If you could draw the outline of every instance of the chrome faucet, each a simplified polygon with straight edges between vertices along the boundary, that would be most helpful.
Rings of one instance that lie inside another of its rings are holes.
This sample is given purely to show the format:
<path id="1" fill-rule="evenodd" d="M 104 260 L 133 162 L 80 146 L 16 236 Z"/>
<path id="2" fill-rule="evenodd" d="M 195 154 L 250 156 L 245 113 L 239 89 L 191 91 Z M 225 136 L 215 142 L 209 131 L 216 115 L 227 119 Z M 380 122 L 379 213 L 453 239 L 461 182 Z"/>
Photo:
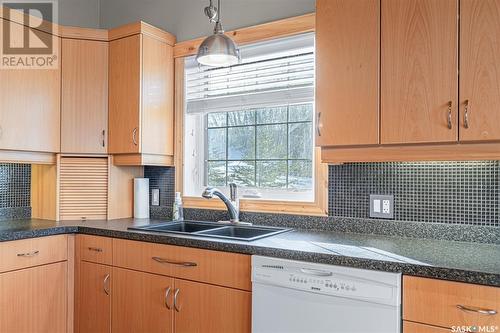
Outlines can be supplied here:
<path id="1" fill-rule="evenodd" d="M 230 219 L 229 223 L 233 223 L 238 224 L 239 222 L 239 200 L 237 192 L 237 185 L 234 183 L 230 183 L 230 198 L 228 199 L 221 191 L 216 188 L 212 187 L 207 187 L 202 194 L 202 197 L 209 199 L 213 198 L 215 196 L 219 197 L 224 203 L 227 207 Z"/>

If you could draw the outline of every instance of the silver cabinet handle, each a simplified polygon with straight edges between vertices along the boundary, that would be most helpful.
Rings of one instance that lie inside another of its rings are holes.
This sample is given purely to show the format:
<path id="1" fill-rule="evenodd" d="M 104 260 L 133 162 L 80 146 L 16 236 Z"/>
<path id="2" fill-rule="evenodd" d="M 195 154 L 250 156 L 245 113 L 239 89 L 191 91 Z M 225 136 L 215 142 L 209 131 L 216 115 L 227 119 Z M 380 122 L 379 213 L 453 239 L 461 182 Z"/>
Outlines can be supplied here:
<path id="1" fill-rule="evenodd" d="M 464 116 L 464 128 L 468 129 L 469 127 L 469 116 L 468 112 L 469 106 L 469 100 L 467 100 L 465 101 Z"/>
<path id="2" fill-rule="evenodd" d="M 317 276 L 327 277 L 328 276 L 332 276 L 333 274 L 332 272 L 315 269 L 313 269 L 301 268 L 300 271 L 305 274 Z"/>
<path id="3" fill-rule="evenodd" d="M 183 262 L 171 261 L 163 258 L 157 257 L 152 257 L 152 259 L 159 263 L 164 264 L 168 264 L 180 266 L 185 267 L 196 267 L 197 265 L 197 263 L 193 262 Z"/>
<path id="4" fill-rule="evenodd" d="M 448 103 L 448 116 L 447 121 L 448 129 L 452 130 L 452 101 L 451 101 L 449 102 Z"/>
<path id="5" fill-rule="evenodd" d="M 102 248 L 92 247 L 88 247 L 88 250 L 91 251 L 99 252 L 103 252 Z"/>
<path id="6" fill-rule="evenodd" d="M 102 147 L 105 147 L 105 142 L 106 144 L 105 140 L 106 138 L 105 134 L 106 136 L 106 131 L 104 130 L 102 130 Z"/>
<path id="7" fill-rule="evenodd" d="M 138 145 L 137 140 L 137 133 L 138 129 L 137 127 L 133 129 L 132 137 L 133 143 L 133 144 L 137 146 Z"/>
<path id="8" fill-rule="evenodd" d="M 105 293 L 105 294 L 109 296 L 110 291 L 109 290 L 109 282 L 110 274 L 107 274 L 104 279 L 103 284 L 103 289 Z"/>
<path id="9" fill-rule="evenodd" d="M 34 251 L 26 253 L 18 253 L 17 256 L 20 257 L 33 257 L 39 254 L 39 251 L 37 250 L 35 251 Z"/>
<path id="10" fill-rule="evenodd" d="M 180 307 L 177 303 L 178 298 L 180 291 L 180 289 L 176 289 L 176 290 L 174 294 L 174 307 L 175 311 L 180 312 Z"/>
<path id="11" fill-rule="evenodd" d="M 488 309 L 484 309 L 477 307 L 470 306 L 466 306 L 458 304 L 456 307 L 461 310 L 467 312 L 471 312 L 478 313 L 484 315 L 489 315 L 489 316 L 498 314 L 496 310 Z"/>
<path id="12" fill-rule="evenodd" d="M 321 121 L 321 112 L 318 112 L 317 115 L 317 121 L 316 128 L 318 137 L 319 136 L 321 136 L 321 129 L 322 125 L 320 119 Z"/>
<path id="13" fill-rule="evenodd" d="M 171 309 L 171 305 L 169 303 L 169 296 L 171 291 L 171 287 L 168 287 L 165 292 L 165 296 L 164 301 L 165 307 L 169 310 Z"/>

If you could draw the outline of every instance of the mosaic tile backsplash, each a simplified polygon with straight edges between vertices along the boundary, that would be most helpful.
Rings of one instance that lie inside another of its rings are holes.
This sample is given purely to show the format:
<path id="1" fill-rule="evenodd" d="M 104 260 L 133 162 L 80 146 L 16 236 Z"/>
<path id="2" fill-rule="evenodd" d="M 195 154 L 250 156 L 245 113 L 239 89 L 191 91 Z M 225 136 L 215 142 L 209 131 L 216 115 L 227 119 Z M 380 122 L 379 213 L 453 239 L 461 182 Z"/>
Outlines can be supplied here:
<path id="1" fill-rule="evenodd" d="M 27 164 L 4 164 L 0 163 L 0 220 L 18 218 L 26 218 L 31 216 L 30 198 L 31 176 L 31 166 Z"/>
<path id="2" fill-rule="evenodd" d="M 160 193 L 160 206 L 150 206 L 150 218 L 172 219 L 172 208 L 175 197 L 175 168 L 171 167 L 166 167 L 146 166 L 144 170 L 144 177 L 149 178 L 150 190 L 150 204 L 152 201 L 151 194 L 153 189 L 159 189 Z"/>
<path id="3" fill-rule="evenodd" d="M 330 216 L 369 218 L 369 194 L 393 194 L 395 199 L 394 208 L 395 219 L 403 221 L 433 222 L 491 226 L 500 226 L 499 216 L 500 196 L 500 161 L 461 162 L 357 163 L 329 166 L 329 212 Z"/>
<path id="4" fill-rule="evenodd" d="M 500 161 L 465 161 L 457 162 L 354 163 L 329 166 L 329 214 L 334 217 L 369 218 L 369 194 L 393 194 L 395 199 L 394 205 L 395 221 L 432 222 L 450 224 L 475 225 L 500 227 Z M 174 195 L 175 169 L 172 167 L 145 167 L 145 177 L 150 178 L 150 188 L 160 188 L 160 206 L 151 206 L 151 218 L 170 219 Z"/>

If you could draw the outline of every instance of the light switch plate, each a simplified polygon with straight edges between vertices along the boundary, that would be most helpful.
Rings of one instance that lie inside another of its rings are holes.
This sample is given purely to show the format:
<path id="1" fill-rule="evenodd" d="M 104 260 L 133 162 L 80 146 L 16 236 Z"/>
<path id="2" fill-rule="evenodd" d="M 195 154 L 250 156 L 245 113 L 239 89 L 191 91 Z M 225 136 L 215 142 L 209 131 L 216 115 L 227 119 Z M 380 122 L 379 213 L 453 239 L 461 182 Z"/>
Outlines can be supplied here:
<path id="1" fill-rule="evenodd" d="M 159 206 L 160 202 L 160 196 L 159 189 L 152 189 L 152 194 L 151 205 L 155 206 Z"/>
<path id="2" fill-rule="evenodd" d="M 370 194 L 370 212 L 369 216 L 375 218 L 394 219 L 394 195 L 378 195 Z"/>

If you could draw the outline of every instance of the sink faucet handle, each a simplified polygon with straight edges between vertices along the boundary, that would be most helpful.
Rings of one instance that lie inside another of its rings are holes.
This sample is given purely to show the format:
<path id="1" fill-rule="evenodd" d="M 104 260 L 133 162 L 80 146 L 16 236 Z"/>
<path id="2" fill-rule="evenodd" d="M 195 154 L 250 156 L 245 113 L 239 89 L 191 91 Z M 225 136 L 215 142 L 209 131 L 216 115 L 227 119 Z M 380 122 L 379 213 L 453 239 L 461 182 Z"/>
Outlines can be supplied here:
<path id="1" fill-rule="evenodd" d="M 237 185 L 235 183 L 231 183 L 229 184 L 230 190 L 230 200 L 232 201 L 236 201 L 238 198 L 237 189 Z"/>

